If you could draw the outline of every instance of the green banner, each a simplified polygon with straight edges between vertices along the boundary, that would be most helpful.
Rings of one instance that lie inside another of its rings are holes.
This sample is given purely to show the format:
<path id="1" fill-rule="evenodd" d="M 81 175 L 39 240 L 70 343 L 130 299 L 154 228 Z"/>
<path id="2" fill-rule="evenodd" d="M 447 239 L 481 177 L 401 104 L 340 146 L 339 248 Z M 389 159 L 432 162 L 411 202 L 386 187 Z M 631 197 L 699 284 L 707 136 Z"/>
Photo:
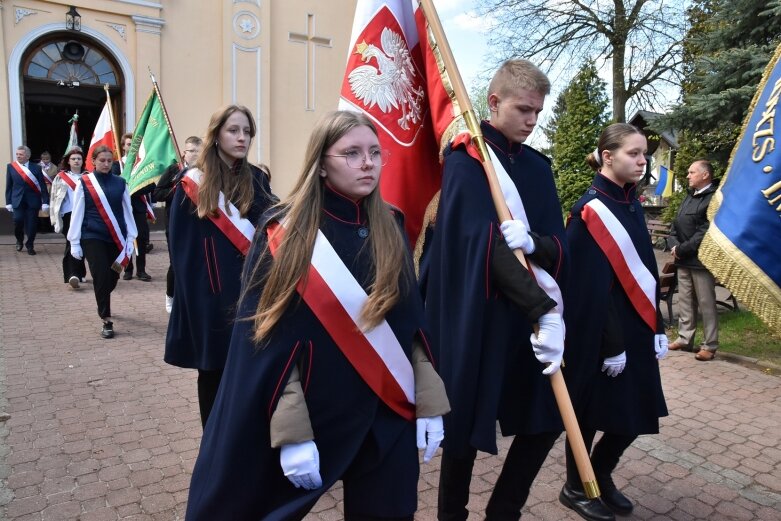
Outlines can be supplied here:
<path id="1" fill-rule="evenodd" d="M 178 155 L 174 145 L 172 137 L 165 119 L 162 103 L 153 89 L 147 101 L 134 133 L 131 147 L 127 155 L 122 175 L 126 179 L 131 194 L 148 185 L 157 182 L 159 178 L 170 165 L 178 161 Z"/>

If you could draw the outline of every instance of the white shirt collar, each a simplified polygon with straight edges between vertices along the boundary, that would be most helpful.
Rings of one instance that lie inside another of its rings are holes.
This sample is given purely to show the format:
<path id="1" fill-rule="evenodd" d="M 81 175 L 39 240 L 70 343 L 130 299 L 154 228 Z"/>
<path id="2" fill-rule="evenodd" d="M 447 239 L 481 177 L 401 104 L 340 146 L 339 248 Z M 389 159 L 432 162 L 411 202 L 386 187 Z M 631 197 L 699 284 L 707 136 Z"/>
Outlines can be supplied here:
<path id="1" fill-rule="evenodd" d="M 709 184 L 702 188 L 695 191 L 694 194 L 694 195 L 698 195 L 706 190 L 710 187 L 711 187 L 712 183 L 709 183 Z"/>

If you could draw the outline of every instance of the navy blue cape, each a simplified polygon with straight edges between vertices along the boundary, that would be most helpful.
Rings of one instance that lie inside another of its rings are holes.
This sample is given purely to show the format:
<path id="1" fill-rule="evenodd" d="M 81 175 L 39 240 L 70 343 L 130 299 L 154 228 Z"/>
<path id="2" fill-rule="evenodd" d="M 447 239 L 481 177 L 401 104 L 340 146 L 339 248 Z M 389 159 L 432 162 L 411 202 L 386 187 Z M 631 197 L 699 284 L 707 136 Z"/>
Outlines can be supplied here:
<path id="1" fill-rule="evenodd" d="M 563 428 L 549 381 L 541 372 L 544 368 L 535 358 L 529 340 L 533 328 L 518 309 L 492 283 L 490 269 L 491 242 L 499 223 L 482 166 L 462 148 L 446 152 L 441 193 L 435 228 L 421 267 L 421 279 L 425 281 L 426 318 L 431 331 L 433 345 L 440 349 L 435 354 L 451 405 L 451 411 L 445 418 L 445 449 L 456 455 L 465 455 L 473 448 L 496 455 L 496 420 L 499 419 L 503 435 L 560 432 Z M 542 236 L 552 236 L 561 247 L 557 267 L 551 274 L 556 278 L 564 272 L 566 259 L 563 220 L 548 159 L 529 147 L 509 144 L 503 135 L 484 121 L 484 135 L 518 188 L 532 230 Z"/>
<path id="2" fill-rule="evenodd" d="M 182 189 L 176 189 L 172 202 L 169 226 L 169 252 L 176 279 L 173 308 L 169 320 L 166 338 L 164 361 L 180 367 L 214 371 L 224 367 L 240 290 L 240 278 L 245 257 L 227 238 L 209 218 L 198 218 L 196 207 Z M 246 217 L 254 226 L 273 201 L 267 175 L 253 166 L 254 201 Z"/>
<path id="3" fill-rule="evenodd" d="M 658 277 L 656 261 L 644 219 L 642 207 L 635 197 L 635 185 L 622 188 L 598 173 L 590 189 L 573 207 L 567 228 L 571 257 L 568 291 L 565 296 L 566 345 L 564 374 L 582 428 L 626 435 L 652 434 L 658 432 L 658 418 L 667 415 L 653 340 L 656 332 L 665 333 L 658 312 L 657 331 L 651 330 L 633 307 L 616 276 L 607 258 L 589 233 L 581 217 L 582 207 L 593 199 L 598 199 L 616 216 L 628 233 L 643 263 L 657 280 L 657 304 L 658 300 Z M 615 378 L 601 372 L 604 335 L 621 339 L 626 350 L 627 364 L 625 370 Z M 607 308 L 611 304 L 618 313 L 620 331 L 606 331 Z"/>
<path id="4" fill-rule="evenodd" d="M 390 410 L 364 382 L 305 303 L 296 296 L 260 348 L 252 338 L 254 326 L 247 318 L 255 313 L 261 291 L 255 283 L 249 287 L 240 304 L 227 362 L 215 404 L 207 423 L 192 479 L 187 512 L 187 520 L 277 520 L 300 519 L 335 482 L 347 476 L 356 477 L 380 465 L 393 467 L 377 490 L 363 498 L 351 498 L 355 508 L 374 509 L 389 517 L 410 516 L 417 508 L 418 455 L 415 437 L 415 422 L 407 421 Z M 295 488 L 284 476 L 280 464 L 280 450 L 270 448 L 270 419 L 294 364 L 300 368 L 301 381 L 319 454 L 323 487 L 310 491 Z M 367 290 L 373 277 L 369 254 L 359 230 L 367 225 L 364 219 L 347 217 L 345 205 L 327 191 L 326 206 L 320 228 L 358 282 Z M 385 317 L 410 358 L 414 336 L 422 333 L 423 312 L 421 299 L 414 285 L 411 259 L 407 267 L 408 282 L 406 295 Z M 264 229 L 257 234 L 246 264 L 242 282 L 247 285 L 252 270 L 268 243 Z M 383 492 L 401 488 L 407 492 L 408 502 L 388 503 Z M 258 281 L 267 268 L 268 256 L 263 256 L 260 270 L 253 278 Z"/>

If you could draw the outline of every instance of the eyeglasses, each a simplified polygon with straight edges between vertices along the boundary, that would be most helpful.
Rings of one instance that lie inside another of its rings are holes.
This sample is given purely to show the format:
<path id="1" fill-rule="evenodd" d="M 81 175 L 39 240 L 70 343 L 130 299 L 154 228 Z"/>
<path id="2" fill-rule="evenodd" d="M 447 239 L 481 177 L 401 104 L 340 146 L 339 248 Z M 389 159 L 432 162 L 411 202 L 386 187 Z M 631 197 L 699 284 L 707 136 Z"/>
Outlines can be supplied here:
<path id="1" fill-rule="evenodd" d="M 328 157 L 344 157 L 349 168 L 362 169 L 366 163 L 366 154 L 360 151 L 354 150 L 341 155 L 335 154 L 324 154 Z M 389 151 L 376 149 L 369 152 L 370 159 L 374 167 L 380 165 L 384 166 L 387 164 L 389 156 Z"/>

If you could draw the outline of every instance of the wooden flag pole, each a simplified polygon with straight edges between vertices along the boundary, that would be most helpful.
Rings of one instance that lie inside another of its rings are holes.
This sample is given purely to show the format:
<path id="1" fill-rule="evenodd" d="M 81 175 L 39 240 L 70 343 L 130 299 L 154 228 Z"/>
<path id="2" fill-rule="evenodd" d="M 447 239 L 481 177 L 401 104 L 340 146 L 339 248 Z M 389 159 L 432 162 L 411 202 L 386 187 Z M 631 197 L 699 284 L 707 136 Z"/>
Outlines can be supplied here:
<path id="1" fill-rule="evenodd" d="M 493 200 L 500 222 L 512 219 L 501 189 L 496 172 L 492 163 L 467 91 L 465 87 L 432 0 L 420 0 L 420 5 L 435 39 L 465 121 L 472 137 L 472 141 L 480 153 Z M 562 373 L 558 370 L 549 377 L 567 435 L 587 497 L 593 499 L 599 497 L 600 493 L 593 470 Z M 521 250 L 517 248 L 514 252 L 521 263 L 528 269 L 528 265 Z M 539 331 L 536 324 L 535 331 Z"/>
<path id="2" fill-rule="evenodd" d="M 121 164 L 122 150 L 120 147 L 120 136 L 117 131 L 116 127 L 116 123 L 114 118 L 113 109 L 109 92 L 109 86 L 107 82 L 104 85 L 105 94 L 106 92 L 107 105 L 109 113 L 110 124 L 114 138 L 115 149 L 117 154 L 117 158 Z"/>

